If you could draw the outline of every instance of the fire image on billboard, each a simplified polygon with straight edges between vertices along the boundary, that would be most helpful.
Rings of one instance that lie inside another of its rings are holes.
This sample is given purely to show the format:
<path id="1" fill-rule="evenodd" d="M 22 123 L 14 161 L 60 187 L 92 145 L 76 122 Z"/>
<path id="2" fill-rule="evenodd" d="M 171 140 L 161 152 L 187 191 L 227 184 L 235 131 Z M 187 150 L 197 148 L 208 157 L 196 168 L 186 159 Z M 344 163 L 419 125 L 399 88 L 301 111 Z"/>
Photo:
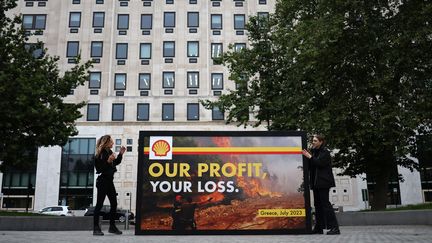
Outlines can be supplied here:
<path id="1" fill-rule="evenodd" d="M 309 189 L 305 190 L 303 158 L 301 153 L 305 136 L 302 132 L 284 133 L 254 132 L 255 133 L 241 132 L 141 132 L 137 197 L 137 219 L 136 234 L 155 233 L 159 234 L 229 232 L 258 232 L 262 231 L 285 232 L 303 232 L 308 228 Z"/>

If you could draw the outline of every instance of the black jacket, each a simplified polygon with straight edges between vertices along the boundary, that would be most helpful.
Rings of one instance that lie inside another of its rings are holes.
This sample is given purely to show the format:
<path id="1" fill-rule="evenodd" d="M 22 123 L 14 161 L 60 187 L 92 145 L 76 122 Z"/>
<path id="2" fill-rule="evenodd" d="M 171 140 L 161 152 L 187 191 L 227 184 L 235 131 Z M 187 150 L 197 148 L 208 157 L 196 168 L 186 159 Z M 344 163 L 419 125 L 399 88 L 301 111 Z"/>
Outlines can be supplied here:
<path id="1" fill-rule="evenodd" d="M 312 157 L 308 160 L 309 162 L 310 181 L 311 189 L 328 188 L 335 187 L 335 182 L 332 170 L 331 159 L 330 153 L 328 149 L 324 147 L 325 148 L 313 149 L 312 152 Z"/>
<path id="2" fill-rule="evenodd" d="M 109 157 L 113 152 L 109 149 L 103 149 L 99 155 L 99 156 L 95 158 L 95 162 L 96 174 L 101 174 L 105 176 L 108 176 L 113 177 L 114 173 L 117 171 L 116 166 L 121 163 L 122 157 L 120 153 L 117 157 L 112 163 L 108 163 L 108 159 Z"/>

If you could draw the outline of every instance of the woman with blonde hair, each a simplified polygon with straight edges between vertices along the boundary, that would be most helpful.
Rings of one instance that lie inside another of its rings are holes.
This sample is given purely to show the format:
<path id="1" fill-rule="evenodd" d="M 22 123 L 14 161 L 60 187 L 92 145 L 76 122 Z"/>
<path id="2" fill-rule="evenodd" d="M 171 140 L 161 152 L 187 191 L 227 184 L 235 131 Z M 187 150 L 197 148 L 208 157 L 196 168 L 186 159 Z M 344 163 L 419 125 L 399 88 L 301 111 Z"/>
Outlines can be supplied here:
<path id="1" fill-rule="evenodd" d="M 125 152 L 126 148 L 122 146 L 117 157 L 111 149 L 112 149 L 114 142 L 110 135 L 105 135 L 98 139 L 96 146 L 95 163 L 96 174 L 100 174 L 99 175 L 96 181 L 97 193 L 97 202 L 94 211 L 94 224 L 93 235 L 104 235 L 99 225 L 99 214 L 106 196 L 108 196 L 110 203 L 110 223 L 109 232 L 116 234 L 123 234 L 115 225 L 115 216 L 117 209 L 117 194 L 113 182 L 114 173 L 117 171 L 116 166 L 121 163 L 123 153 Z"/>

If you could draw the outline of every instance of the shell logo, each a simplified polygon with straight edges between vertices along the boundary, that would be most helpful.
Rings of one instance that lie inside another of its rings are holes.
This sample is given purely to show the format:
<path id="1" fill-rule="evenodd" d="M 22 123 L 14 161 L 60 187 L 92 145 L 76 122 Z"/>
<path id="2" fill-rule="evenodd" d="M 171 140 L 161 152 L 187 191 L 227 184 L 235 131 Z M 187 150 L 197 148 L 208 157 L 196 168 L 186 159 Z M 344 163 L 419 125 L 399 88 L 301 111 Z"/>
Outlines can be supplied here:
<path id="1" fill-rule="evenodd" d="M 170 146 L 168 142 L 164 140 L 159 140 L 154 143 L 153 142 L 152 151 L 154 152 L 155 156 L 167 156 L 167 153 L 171 150 Z"/>

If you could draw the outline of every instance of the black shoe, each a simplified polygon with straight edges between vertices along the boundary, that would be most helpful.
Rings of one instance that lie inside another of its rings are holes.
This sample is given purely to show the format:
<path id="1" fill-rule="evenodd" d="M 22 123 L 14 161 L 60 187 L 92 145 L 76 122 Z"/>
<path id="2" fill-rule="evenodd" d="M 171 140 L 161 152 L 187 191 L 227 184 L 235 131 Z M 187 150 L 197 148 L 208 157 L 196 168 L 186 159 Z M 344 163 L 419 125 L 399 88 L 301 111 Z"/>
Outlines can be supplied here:
<path id="1" fill-rule="evenodd" d="M 340 233 L 340 232 L 339 228 L 334 228 L 330 229 L 327 233 L 327 235 L 339 235 Z"/>
<path id="2" fill-rule="evenodd" d="M 324 233 L 323 229 L 315 228 L 312 230 L 312 234 L 323 234 Z"/>
<path id="3" fill-rule="evenodd" d="M 103 236 L 104 234 L 101 230 L 99 226 L 94 226 L 93 233 L 93 235 Z"/>
<path id="4" fill-rule="evenodd" d="M 114 225 L 110 225 L 109 230 L 108 232 L 111 233 L 120 235 L 121 233 L 122 235 L 122 231 L 121 231 Z"/>

